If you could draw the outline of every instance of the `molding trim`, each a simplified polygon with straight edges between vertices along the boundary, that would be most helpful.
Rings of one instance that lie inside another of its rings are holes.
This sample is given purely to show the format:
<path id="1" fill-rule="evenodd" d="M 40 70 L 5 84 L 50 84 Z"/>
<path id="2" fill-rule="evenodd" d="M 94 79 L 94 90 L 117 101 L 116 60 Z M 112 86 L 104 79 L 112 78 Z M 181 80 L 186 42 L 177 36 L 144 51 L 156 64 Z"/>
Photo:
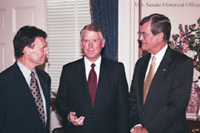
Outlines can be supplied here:
<path id="1" fill-rule="evenodd" d="M 131 83 L 132 77 L 135 64 L 138 59 L 139 55 L 139 49 L 137 39 L 138 24 L 139 18 L 138 8 L 135 4 L 135 1 L 137 0 L 119 0 L 119 14 L 118 19 L 119 17 L 118 24 L 118 30 L 119 28 L 118 35 L 118 61 L 124 63 L 125 67 L 126 76 L 127 78 L 128 84 L 130 87 Z"/>

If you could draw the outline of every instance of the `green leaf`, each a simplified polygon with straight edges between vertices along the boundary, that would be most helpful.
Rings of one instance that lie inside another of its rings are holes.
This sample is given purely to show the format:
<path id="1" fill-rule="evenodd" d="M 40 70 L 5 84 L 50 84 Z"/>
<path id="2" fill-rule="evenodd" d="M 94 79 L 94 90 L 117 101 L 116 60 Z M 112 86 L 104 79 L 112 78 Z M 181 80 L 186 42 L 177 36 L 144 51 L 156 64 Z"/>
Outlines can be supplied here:
<path id="1" fill-rule="evenodd" d="M 180 37 L 178 36 L 180 35 L 176 34 L 172 36 L 173 40 L 176 41 L 178 41 L 176 40 Z"/>
<path id="2" fill-rule="evenodd" d="M 188 40 L 189 44 L 193 44 L 195 40 L 195 35 L 191 35 L 191 33 L 188 37 Z"/>

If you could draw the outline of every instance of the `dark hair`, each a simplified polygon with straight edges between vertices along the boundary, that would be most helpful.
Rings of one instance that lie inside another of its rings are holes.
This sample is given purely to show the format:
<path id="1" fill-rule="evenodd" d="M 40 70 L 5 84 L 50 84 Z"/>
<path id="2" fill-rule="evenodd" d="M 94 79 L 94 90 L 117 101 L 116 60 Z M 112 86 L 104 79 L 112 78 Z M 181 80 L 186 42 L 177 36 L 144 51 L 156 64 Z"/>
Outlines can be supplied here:
<path id="1" fill-rule="evenodd" d="M 166 43 L 170 42 L 169 41 L 171 29 L 171 24 L 169 18 L 161 14 L 152 14 L 144 18 L 140 21 L 140 26 L 141 26 L 145 23 L 149 21 L 152 21 L 151 26 L 151 32 L 152 32 L 154 36 L 162 32 L 164 33 L 164 37 L 163 38 Z"/>
<path id="2" fill-rule="evenodd" d="M 100 32 L 100 34 L 103 40 L 104 38 L 104 34 L 103 29 L 98 25 L 94 24 L 90 24 L 85 26 L 83 26 L 85 27 L 81 30 L 80 35 L 82 39 L 82 35 L 84 31 L 85 29 L 86 31 L 86 29 L 90 31 Z"/>
<path id="3" fill-rule="evenodd" d="M 20 28 L 16 34 L 13 40 L 13 42 L 15 53 L 16 58 L 19 58 L 23 56 L 24 55 L 23 51 L 24 47 L 28 46 L 32 48 L 34 48 L 34 46 L 33 42 L 34 42 L 36 37 L 43 37 L 45 40 L 47 37 L 47 33 L 42 30 L 34 26 L 25 26 L 21 28 Z"/>

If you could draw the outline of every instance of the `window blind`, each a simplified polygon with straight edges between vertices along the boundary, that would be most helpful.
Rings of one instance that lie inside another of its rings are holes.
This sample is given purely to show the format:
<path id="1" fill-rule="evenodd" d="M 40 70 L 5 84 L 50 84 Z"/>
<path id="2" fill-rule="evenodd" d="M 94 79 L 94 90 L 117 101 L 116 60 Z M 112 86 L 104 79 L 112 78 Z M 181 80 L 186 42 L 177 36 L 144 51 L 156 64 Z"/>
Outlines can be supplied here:
<path id="1" fill-rule="evenodd" d="M 74 61 L 77 59 L 81 58 L 83 54 L 80 45 L 80 31 L 86 24 L 90 24 L 91 22 L 90 10 L 90 6 L 89 4 L 90 0 L 47 0 L 47 29 L 48 37 L 47 39 L 49 52 L 48 61 L 48 72 L 51 77 L 52 81 L 51 88 L 53 89 L 51 90 L 56 92 L 58 88 L 61 71 L 64 64 Z"/>

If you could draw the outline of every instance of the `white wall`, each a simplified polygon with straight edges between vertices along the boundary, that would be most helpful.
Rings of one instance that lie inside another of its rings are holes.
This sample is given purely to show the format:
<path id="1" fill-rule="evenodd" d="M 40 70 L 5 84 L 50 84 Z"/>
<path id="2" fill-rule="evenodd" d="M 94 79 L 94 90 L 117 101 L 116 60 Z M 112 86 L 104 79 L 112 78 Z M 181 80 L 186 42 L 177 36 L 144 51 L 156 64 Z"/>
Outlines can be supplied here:
<path id="1" fill-rule="evenodd" d="M 126 75 L 128 83 L 129 87 L 130 86 L 132 78 L 133 73 L 134 65 L 138 58 L 139 54 L 139 50 L 137 40 L 137 34 L 136 34 L 138 30 L 138 7 L 135 7 L 134 5 L 136 0 L 119 0 L 119 15 L 118 22 L 119 26 L 118 39 L 118 59 L 119 61 L 124 63 Z"/>
<path id="2" fill-rule="evenodd" d="M 178 27 L 180 23 L 184 25 L 188 25 L 196 23 L 198 18 L 200 17 L 200 0 L 142 0 L 142 5 L 143 3 L 142 10 L 142 18 L 153 13 L 160 13 L 166 15 L 170 20 L 172 25 L 172 29 L 171 33 L 174 34 L 179 33 Z"/>

